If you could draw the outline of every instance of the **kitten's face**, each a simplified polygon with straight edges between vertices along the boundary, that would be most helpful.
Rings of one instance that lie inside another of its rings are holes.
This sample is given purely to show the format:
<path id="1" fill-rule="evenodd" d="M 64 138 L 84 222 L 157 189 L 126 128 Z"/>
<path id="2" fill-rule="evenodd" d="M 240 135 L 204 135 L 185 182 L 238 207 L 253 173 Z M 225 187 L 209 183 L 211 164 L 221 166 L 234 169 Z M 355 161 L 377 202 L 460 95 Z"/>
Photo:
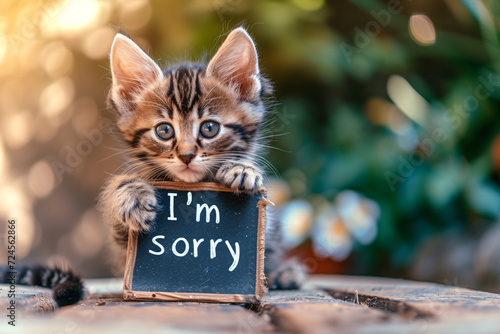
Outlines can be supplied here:
<path id="1" fill-rule="evenodd" d="M 263 82 L 259 75 L 256 55 L 253 43 L 244 30 L 240 28 L 232 32 L 207 67 L 191 65 L 185 65 L 162 72 L 155 63 L 130 40 L 122 35 L 117 35 L 111 51 L 111 59 L 113 78 L 113 87 L 110 94 L 110 103 L 120 114 L 118 125 L 134 156 L 139 162 L 135 171 L 144 176 L 155 179 L 166 178 L 191 182 L 196 182 L 211 179 L 221 164 L 227 160 L 251 159 L 259 147 L 259 132 L 265 112 L 260 96 Z"/>

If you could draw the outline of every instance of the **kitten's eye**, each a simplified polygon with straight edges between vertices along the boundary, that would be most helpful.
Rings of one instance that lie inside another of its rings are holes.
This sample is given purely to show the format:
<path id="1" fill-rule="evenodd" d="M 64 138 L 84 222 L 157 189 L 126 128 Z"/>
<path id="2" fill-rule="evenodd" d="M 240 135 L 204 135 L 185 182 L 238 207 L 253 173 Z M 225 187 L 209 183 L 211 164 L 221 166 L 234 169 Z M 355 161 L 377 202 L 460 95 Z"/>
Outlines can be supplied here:
<path id="1" fill-rule="evenodd" d="M 160 123 L 156 128 L 156 133 L 159 138 L 163 140 L 168 140 L 174 137 L 174 130 L 171 124 L 167 123 Z"/>
<path id="2" fill-rule="evenodd" d="M 209 139 L 215 137 L 218 133 L 220 128 L 220 124 L 214 121 L 207 121 L 203 123 L 202 124 L 200 130 L 200 134 L 204 137 Z"/>

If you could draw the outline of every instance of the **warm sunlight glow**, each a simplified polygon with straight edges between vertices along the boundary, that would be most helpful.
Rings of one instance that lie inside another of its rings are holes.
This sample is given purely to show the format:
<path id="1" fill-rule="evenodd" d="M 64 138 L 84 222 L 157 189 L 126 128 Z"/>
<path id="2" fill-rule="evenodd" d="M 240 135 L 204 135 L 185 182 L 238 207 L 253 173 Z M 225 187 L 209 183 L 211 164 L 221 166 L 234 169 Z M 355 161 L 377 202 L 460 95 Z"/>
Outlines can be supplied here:
<path id="1" fill-rule="evenodd" d="M 57 24 L 61 30 L 80 30 L 95 23 L 98 17 L 100 7 L 98 2 L 94 0 L 70 0 L 64 4 L 61 8 L 57 18 Z"/>
<path id="2" fill-rule="evenodd" d="M 0 63 L 1 63 L 4 57 L 7 50 L 7 42 L 6 38 L 0 37 Z"/>
<path id="3" fill-rule="evenodd" d="M 16 110 L 13 114 L 8 116 L 4 121 L 2 125 L 2 131 L 4 135 L 5 140 L 8 146 L 13 149 L 18 149 L 26 145 L 33 137 L 33 133 L 30 129 L 28 125 L 31 121 L 30 110 Z M 20 129 L 24 129 L 24 131 L 20 131 Z"/>
<path id="4" fill-rule="evenodd" d="M 58 77 L 70 74 L 73 68 L 74 59 L 71 51 L 64 43 L 60 41 L 56 41 L 48 44 L 43 48 L 40 54 L 40 61 L 41 65 L 46 72 L 52 77 Z"/>
<path id="5" fill-rule="evenodd" d="M 81 46 L 83 53 L 88 57 L 92 59 L 97 59 L 104 58 L 108 55 L 109 48 L 116 33 L 116 29 L 109 27 L 104 27 L 94 31 L 90 33 L 85 37 Z"/>
<path id="6" fill-rule="evenodd" d="M 99 253 L 104 244 L 106 237 L 105 229 L 102 224 L 99 224 L 101 218 L 97 210 L 92 208 L 86 211 L 77 227 L 73 231 L 69 237 L 70 239 L 70 248 L 83 257 L 92 257 Z"/>
<path id="7" fill-rule="evenodd" d="M 0 138 L 0 183 L 2 178 L 1 176 L 6 172 L 6 158 L 4 146 L 1 136 Z"/>
<path id="8" fill-rule="evenodd" d="M 48 162 L 44 161 L 37 161 L 30 169 L 28 175 L 28 186 L 34 196 L 42 198 L 50 194 L 54 187 L 54 176 L 51 168 Z"/>
<path id="9" fill-rule="evenodd" d="M 28 254 L 32 246 L 34 238 L 35 223 L 32 208 L 31 210 L 32 203 L 28 196 L 23 192 L 23 178 L 19 178 L 14 181 L 6 181 L 9 183 L 2 183 L 0 187 L 0 198 L 3 198 L 0 202 L 0 215 L 11 219 L 15 219 L 17 223 L 16 234 L 23 237 L 16 239 L 16 257 L 23 258 Z"/>
<path id="10" fill-rule="evenodd" d="M 53 117 L 61 114 L 64 109 L 67 108 L 72 101 L 74 94 L 74 85 L 72 79 L 65 77 L 55 81 L 51 84 L 45 88 L 40 97 L 39 103 L 41 111 L 45 116 L 49 117 Z"/>

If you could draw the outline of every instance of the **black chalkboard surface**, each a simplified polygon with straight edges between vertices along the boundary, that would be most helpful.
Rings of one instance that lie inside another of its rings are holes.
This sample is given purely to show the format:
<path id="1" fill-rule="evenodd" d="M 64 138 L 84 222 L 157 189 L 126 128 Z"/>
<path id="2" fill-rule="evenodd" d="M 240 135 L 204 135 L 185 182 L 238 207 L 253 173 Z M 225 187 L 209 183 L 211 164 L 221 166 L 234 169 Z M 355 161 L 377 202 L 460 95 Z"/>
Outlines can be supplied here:
<path id="1" fill-rule="evenodd" d="M 200 183 L 162 182 L 153 184 L 157 189 L 157 196 L 161 208 L 158 212 L 152 228 L 149 232 L 138 234 L 130 231 L 124 285 L 124 298 L 140 300 L 181 300 L 231 302 L 247 302 L 259 300 L 265 288 L 265 280 L 263 271 L 264 253 L 265 206 L 270 203 L 266 198 L 265 189 L 254 195 L 236 194 L 229 189 L 215 183 Z"/>

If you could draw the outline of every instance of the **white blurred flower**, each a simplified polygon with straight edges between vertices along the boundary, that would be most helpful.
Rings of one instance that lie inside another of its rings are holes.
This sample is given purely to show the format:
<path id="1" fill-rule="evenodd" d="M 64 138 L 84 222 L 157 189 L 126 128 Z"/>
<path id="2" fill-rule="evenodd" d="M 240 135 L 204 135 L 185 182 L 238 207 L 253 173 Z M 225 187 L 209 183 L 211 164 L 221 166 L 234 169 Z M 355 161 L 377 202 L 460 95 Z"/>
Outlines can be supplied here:
<path id="1" fill-rule="evenodd" d="M 348 257 L 352 249 L 353 241 L 348 229 L 346 227 L 336 209 L 332 206 L 318 215 L 314 225 L 312 236 L 315 253 L 322 257 L 330 257 L 338 261 L 341 261 Z"/>
<path id="2" fill-rule="evenodd" d="M 342 261 L 348 257 L 352 249 L 355 240 L 365 245 L 373 242 L 377 234 L 377 222 L 380 216 L 380 209 L 377 203 L 351 190 L 347 190 L 339 193 L 335 198 L 334 203 L 320 213 L 315 220 L 312 235 L 315 253 L 319 256 L 330 257 L 338 261 Z"/>
<path id="3" fill-rule="evenodd" d="M 341 218 L 347 228 L 356 240 L 363 244 L 370 244 L 375 238 L 377 234 L 377 221 L 380 215 L 380 209 L 377 203 L 372 200 L 366 198 L 355 192 L 350 190 L 346 190 L 338 194 L 335 200 L 335 204 Z"/>
<path id="4" fill-rule="evenodd" d="M 283 235 L 283 244 L 285 248 L 290 249 L 300 244 L 309 236 L 313 221 L 313 211 L 311 206 L 306 200 L 295 200 L 286 204 L 282 207 L 280 217 Z"/>

